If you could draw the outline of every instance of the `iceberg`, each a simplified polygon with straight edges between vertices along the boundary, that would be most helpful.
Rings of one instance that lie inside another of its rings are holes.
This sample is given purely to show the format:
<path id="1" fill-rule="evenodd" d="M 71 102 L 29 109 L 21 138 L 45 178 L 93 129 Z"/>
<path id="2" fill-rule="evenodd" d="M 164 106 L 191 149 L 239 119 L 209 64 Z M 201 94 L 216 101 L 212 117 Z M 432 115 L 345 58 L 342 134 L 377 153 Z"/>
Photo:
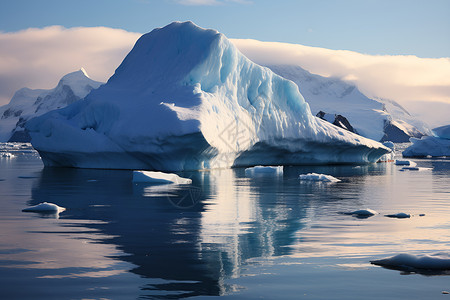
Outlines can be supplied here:
<path id="1" fill-rule="evenodd" d="M 395 165 L 400 165 L 400 166 L 404 165 L 406 166 L 415 167 L 417 164 L 415 162 L 408 160 L 397 160 L 399 159 L 395 160 Z"/>
<path id="2" fill-rule="evenodd" d="M 379 213 L 371 209 L 366 208 L 368 209 L 363 209 L 350 212 L 345 212 L 342 214 L 350 215 L 354 216 L 358 218 L 367 218 L 375 215 Z"/>
<path id="3" fill-rule="evenodd" d="M 31 138 L 25 128 L 26 122 L 31 118 L 39 116 L 52 110 L 62 108 L 72 103 L 85 97 L 90 91 L 99 87 L 102 83 L 90 79 L 85 70 L 82 67 L 80 70 L 67 74 L 61 78 L 59 82 L 55 88 L 47 90 L 43 89 L 35 89 L 23 88 L 17 91 L 7 105 L 0 107 L 0 142 L 30 142 Z"/>
<path id="4" fill-rule="evenodd" d="M 307 174 L 303 174 L 299 175 L 299 179 L 302 181 L 313 181 L 332 182 L 337 182 L 342 181 L 330 175 L 321 174 L 313 173 L 309 173 Z"/>
<path id="5" fill-rule="evenodd" d="M 447 253 L 437 253 L 429 255 L 420 255 L 418 256 L 410 254 L 403 253 L 392 257 L 378 260 L 371 261 L 372 264 L 382 266 L 388 268 L 405 271 L 421 273 L 425 273 L 425 271 L 431 271 L 436 274 L 444 274 L 445 272 L 450 270 L 450 255 Z"/>
<path id="6" fill-rule="evenodd" d="M 312 115 L 308 105 L 294 83 L 277 75 L 267 68 L 257 65 L 241 54 L 224 35 L 214 30 L 200 28 L 191 22 L 174 22 L 162 28 L 157 28 L 141 37 L 107 83 L 87 95 L 83 101 L 78 101 L 64 108 L 50 112 L 27 122 L 33 146 L 40 154 L 45 165 L 86 168 L 102 168 L 173 171 L 206 169 L 228 167 L 248 167 L 258 165 L 286 165 L 347 163 L 360 164 L 375 162 L 391 150 L 377 142 L 346 131 Z"/>
<path id="7" fill-rule="evenodd" d="M 135 183 L 143 183 L 166 184 L 191 184 L 192 180 L 187 178 L 183 178 L 175 174 L 151 171 L 133 171 L 133 177 L 132 181 Z"/>
<path id="8" fill-rule="evenodd" d="M 246 168 L 245 171 L 246 176 L 252 176 L 262 174 L 266 174 L 279 175 L 283 174 L 283 166 L 253 166 L 255 167 Z"/>
<path id="9" fill-rule="evenodd" d="M 390 214 L 384 216 L 386 217 L 393 218 L 397 218 L 401 219 L 406 218 L 410 218 L 411 216 L 411 215 L 406 213 L 400 212 L 402 213 Z"/>
<path id="10" fill-rule="evenodd" d="M 403 157 L 422 157 L 431 156 L 433 157 L 450 156 L 450 125 L 447 125 L 432 129 L 434 136 L 426 136 L 419 139 L 415 138 L 411 138 L 412 145 L 410 146 L 402 152 Z"/>
<path id="11" fill-rule="evenodd" d="M 66 210 L 64 207 L 61 207 L 55 204 L 46 202 L 44 202 L 37 205 L 26 208 L 21 211 L 26 212 L 31 212 L 50 213 L 57 213 L 57 214 Z"/>

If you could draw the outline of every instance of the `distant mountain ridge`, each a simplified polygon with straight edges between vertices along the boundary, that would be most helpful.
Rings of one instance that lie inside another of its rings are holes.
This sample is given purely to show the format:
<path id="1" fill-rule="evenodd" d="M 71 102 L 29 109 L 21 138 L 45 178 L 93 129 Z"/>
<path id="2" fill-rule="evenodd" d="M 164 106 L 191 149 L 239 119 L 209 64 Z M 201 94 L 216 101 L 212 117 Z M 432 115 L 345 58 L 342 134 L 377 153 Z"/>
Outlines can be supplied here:
<path id="1" fill-rule="evenodd" d="M 408 142 L 410 137 L 420 138 L 424 135 L 431 135 L 431 129 L 424 123 L 410 115 L 404 108 L 395 101 L 377 98 L 373 99 L 368 97 L 361 92 L 357 87 L 338 78 L 328 78 L 313 74 L 298 66 L 290 65 L 267 65 L 272 71 L 281 76 L 292 81 L 298 85 L 300 91 L 309 105 L 311 109 L 312 114 L 316 115 L 321 112 L 327 115 L 344 116 L 359 135 L 378 141 Z M 327 120 L 336 125 L 339 121 Z"/>
<path id="2" fill-rule="evenodd" d="M 90 91 L 99 87 L 102 83 L 90 79 L 85 70 L 82 67 L 80 70 L 67 74 L 61 78 L 59 82 L 55 88 L 47 90 L 43 89 L 35 89 L 23 88 L 17 91 L 7 105 L 0 107 L 0 141 L 5 142 L 30 142 L 30 137 L 25 129 L 25 123 L 30 119 L 52 110 L 64 107 L 85 97 Z"/>

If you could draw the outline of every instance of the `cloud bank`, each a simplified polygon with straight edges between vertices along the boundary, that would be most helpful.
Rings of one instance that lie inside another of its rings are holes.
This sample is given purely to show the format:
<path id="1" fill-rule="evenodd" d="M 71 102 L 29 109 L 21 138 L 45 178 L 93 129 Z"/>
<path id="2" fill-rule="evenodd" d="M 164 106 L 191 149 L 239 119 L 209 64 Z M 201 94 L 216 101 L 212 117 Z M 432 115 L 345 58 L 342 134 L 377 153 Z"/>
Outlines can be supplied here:
<path id="1" fill-rule="evenodd" d="M 334 50 L 293 44 L 270 42 L 264 42 L 253 40 L 232 39 L 233 43 L 239 48 L 242 53 L 258 64 L 267 65 L 278 65 L 282 64 L 297 65 L 315 74 L 328 77 L 338 77 L 353 82 L 368 96 L 392 99 L 402 103 L 413 101 L 426 101 L 441 102 L 450 104 L 450 58 L 421 58 L 414 56 L 380 56 L 369 55 L 343 50 Z"/>
<path id="2" fill-rule="evenodd" d="M 129 32 L 123 30 L 103 27 L 94 27 L 90 28 L 82 27 L 66 29 L 60 26 L 53 26 L 40 29 L 33 28 L 17 32 L 9 33 L 0 32 L 0 106 L 8 103 L 15 91 L 23 87 L 36 88 L 54 88 L 61 77 L 66 74 L 84 67 L 92 79 L 105 82 L 114 72 L 141 34 Z"/>
<path id="3" fill-rule="evenodd" d="M 241 52 L 255 62 L 264 65 L 283 64 L 298 65 L 315 74 L 339 77 L 353 82 L 369 97 L 378 97 L 396 100 L 411 112 L 420 116 L 432 126 L 450 124 L 450 81 L 450 58 L 421 58 L 414 56 L 373 56 L 350 51 L 334 50 L 293 44 L 236 39 L 231 39 Z M 15 91 L 23 87 L 36 88 L 53 88 L 61 77 L 84 66 L 93 80 L 106 81 L 125 57 L 141 34 L 105 27 L 81 27 L 68 29 L 60 26 L 52 26 L 40 29 L 31 29 L 10 33 L 0 32 L 0 106 L 8 103 Z"/>

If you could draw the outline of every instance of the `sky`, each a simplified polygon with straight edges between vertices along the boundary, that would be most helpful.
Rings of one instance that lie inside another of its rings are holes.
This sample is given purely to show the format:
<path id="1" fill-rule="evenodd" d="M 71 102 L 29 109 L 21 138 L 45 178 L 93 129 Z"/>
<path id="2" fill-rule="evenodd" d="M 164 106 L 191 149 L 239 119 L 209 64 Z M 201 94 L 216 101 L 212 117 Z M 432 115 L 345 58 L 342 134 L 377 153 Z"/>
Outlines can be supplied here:
<path id="1" fill-rule="evenodd" d="M 419 114 L 435 125 L 450 123 L 450 117 L 443 113 L 450 110 L 450 17 L 450 0 L 409 1 L 397 0 L 317 0 L 313 1 L 219 0 L 81 0 L 74 1 L 55 0 L 2 0 L 0 12 L 0 105 L 6 104 L 17 89 L 26 86 L 32 88 L 53 88 L 64 74 L 84 67 L 94 80 L 106 81 L 141 34 L 166 25 L 177 20 L 191 20 L 201 27 L 217 29 L 238 44 L 241 39 L 255 39 L 252 50 L 247 56 L 271 55 L 272 48 L 257 43 L 258 41 L 287 43 L 283 51 L 273 52 L 275 58 L 280 56 L 293 57 L 311 72 L 326 76 L 336 76 L 351 80 L 370 93 L 375 92 L 400 101 L 402 105 Z M 309 55 L 295 56 L 288 44 L 305 46 Z M 427 102 L 426 111 L 420 103 Z M 256 51 L 258 46 L 266 51 Z"/>

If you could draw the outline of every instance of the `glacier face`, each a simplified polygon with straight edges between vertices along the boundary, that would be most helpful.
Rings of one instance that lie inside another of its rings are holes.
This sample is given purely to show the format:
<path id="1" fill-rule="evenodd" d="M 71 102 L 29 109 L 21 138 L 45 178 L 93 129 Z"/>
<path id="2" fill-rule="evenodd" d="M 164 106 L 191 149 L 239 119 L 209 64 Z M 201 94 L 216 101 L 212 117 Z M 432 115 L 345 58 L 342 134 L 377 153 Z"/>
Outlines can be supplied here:
<path id="1" fill-rule="evenodd" d="M 53 89 L 48 90 L 42 89 L 33 89 L 23 88 L 17 91 L 7 105 L 0 107 L 0 141 L 5 142 L 9 141 L 14 142 L 29 142 L 30 138 L 28 134 L 25 130 L 25 123 L 30 119 L 34 117 L 39 116 L 52 110 L 64 107 L 76 101 L 85 97 L 90 91 L 99 87 L 103 83 L 91 80 L 83 68 L 77 71 L 67 74 L 61 78 L 57 86 Z"/>
<path id="2" fill-rule="evenodd" d="M 214 30 L 203 29 L 190 22 L 175 22 L 142 36 L 107 83 L 89 94 L 84 100 L 29 121 L 27 127 L 32 137 L 32 144 L 40 153 L 46 165 L 94 168 L 118 168 L 179 171 L 236 166 L 341 163 L 363 163 L 374 162 L 390 150 L 379 143 L 345 131 L 311 115 L 310 109 L 294 83 L 277 75 L 267 68 L 257 65 L 242 55 L 225 36 Z"/>
<path id="3" fill-rule="evenodd" d="M 363 94 L 357 87 L 338 78 L 328 78 L 310 73 L 299 66 L 291 65 L 268 65 L 269 68 L 277 74 L 295 82 L 299 87 L 300 91 L 310 106 L 313 114 L 316 114 L 321 111 L 328 114 L 344 116 L 356 130 L 357 133 L 365 137 L 378 141 L 408 142 L 410 137 L 415 137 L 419 138 L 425 135 L 431 135 L 431 132 L 427 125 L 410 115 L 406 110 L 393 100 L 379 99 L 372 99 Z"/>

